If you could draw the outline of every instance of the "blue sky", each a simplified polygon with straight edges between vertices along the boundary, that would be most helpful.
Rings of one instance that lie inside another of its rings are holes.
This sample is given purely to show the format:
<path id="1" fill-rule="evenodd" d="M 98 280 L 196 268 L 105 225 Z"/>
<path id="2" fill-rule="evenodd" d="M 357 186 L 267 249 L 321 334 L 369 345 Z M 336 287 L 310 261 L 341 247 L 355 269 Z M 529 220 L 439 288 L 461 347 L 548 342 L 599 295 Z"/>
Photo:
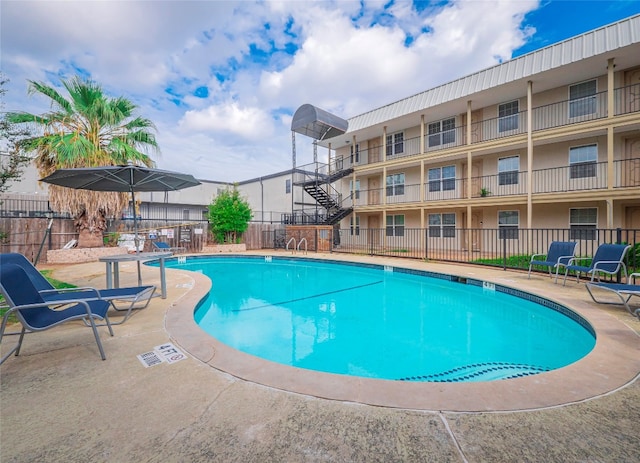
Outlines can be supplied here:
<path id="1" fill-rule="evenodd" d="M 346 119 L 378 107 L 595 28 L 640 13 L 640 1 L 459 0 L 420 2 L 384 1 L 159 1 L 59 1 L 1 0 L 1 70 L 10 80 L 2 109 L 43 113 L 49 109 L 45 99 L 26 96 L 27 79 L 59 85 L 59 80 L 77 74 L 98 81 L 109 95 L 127 97 L 139 106 L 139 113 L 155 122 L 162 155 L 155 157 L 158 167 L 190 173 L 203 180 L 241 181 L 291 168 L 291 116 L 300 105 L 310 103 Z M 312 161 L 312 141 L 298 135 L 296 151 L 299 166 Z M 318 150 L 322 160 L 326 160 L 326 150 Z"/>

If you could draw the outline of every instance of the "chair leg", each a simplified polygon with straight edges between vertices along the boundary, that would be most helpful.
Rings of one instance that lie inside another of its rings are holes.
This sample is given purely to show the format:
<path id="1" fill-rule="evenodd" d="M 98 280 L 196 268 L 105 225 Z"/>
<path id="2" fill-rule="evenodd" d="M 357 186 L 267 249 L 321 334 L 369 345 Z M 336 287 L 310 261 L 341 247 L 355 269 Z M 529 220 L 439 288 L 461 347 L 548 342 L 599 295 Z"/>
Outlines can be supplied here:
<path id="1" fill-rule="evenodd" d="M 94 317 L 89 317 L 90 324 L 94 334 L 95 339 L 99 349 L 102 360 L 106 360 L 106 358 L 102 344 L 99 335 L 95 322 Z"/>
<path id="2" fill-rule="evenodd" d="M 0 365 L 6 361 L 11 355 L 15 353 L 15 356 L 18 356 L 19 352 L 23 339 L 26 330 L 23 325 L 18 342 L 13 348 L 0 359 Z M 0 341 L 1 341 L 4 330 L 4 325 L 1 332 L 0 333 Z"/>
<path id="3" fill-rule="evenodd" d="M 20 334 L 19 339 L 16 350 L 15 355 L 16 356 L 18 356 L 20 351 L 20 350 L 23 340 L 26 330 L 27 329 L 23 326 Z"/>
<path id="4" fill-rule="evenodd" d="M 529 266 L 528 275 L 528 279 L 530 279 L 531 272 L 532 268 L 532 265 Z"/>

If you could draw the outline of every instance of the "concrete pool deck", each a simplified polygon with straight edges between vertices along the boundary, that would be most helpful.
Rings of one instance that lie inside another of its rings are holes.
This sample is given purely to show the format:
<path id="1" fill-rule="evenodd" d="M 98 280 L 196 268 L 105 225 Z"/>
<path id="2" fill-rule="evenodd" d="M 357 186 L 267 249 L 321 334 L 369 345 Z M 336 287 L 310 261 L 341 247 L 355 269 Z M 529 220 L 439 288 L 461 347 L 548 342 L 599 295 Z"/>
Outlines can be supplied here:
<path id="1" fill-rule="evenodd" d="M 418 389 L 397 392 L 378 382 L 359 381 L 355 391 L 348 385 L 314 376 L 313 372 L 292 373 L 260 360 L 257 364 L 199 334 L 190 314 L 210 285 L 203 275 L 168 268 L 168 299 L 154 299 L 148 308 L 135 313 L 125 324 L 114 327 L 115 336 L 111 338 L 104 327 L 100 331 L 108 360 L 101 361 L 90 329 L 72 322 L 42 333 L 26 335 L 21 355 L 7 360 L 0 368 L 0 462 L 90 461 L 147 462 L 237 462 L 458 461 L 478 462 L 555 461 L 640 461 L 639 429 L 640 415 L 640 322 L 621 307 L 592 303 L 583 284 L 556 285 L 540 273 L 527 280 L 526 273 L 459 265 L 335 254 L 311 254 L 307 257 L 368 262 L 467 276 L 533 292 L 572 307 L 595 325 L 599 340 L 593 355 L 563 369 L 526 378 L 468 386 L 447 394 L 445 389 L 462 384 L 404 384 Z M 80 285 L 104 286 L 104 264 L 93 263 L 54 268 L 54 277 Z M 188 354 L 187 360 L 145 368 L 136 356 L 169 341 Z M 121 266 L 121 284 L 136 284 L 135 264 Z M 156 269 L 143 268 L 144 283 L 159 283 Z M 283 391 L 275 381 L 304 388 L 298 393 Z M 313 387 L 340 395 L 329 401 Z M 0 347 L 4 353 L 16 341 L 9 336 Z M 391 407 L 365 405 L 392 398 Z"/>

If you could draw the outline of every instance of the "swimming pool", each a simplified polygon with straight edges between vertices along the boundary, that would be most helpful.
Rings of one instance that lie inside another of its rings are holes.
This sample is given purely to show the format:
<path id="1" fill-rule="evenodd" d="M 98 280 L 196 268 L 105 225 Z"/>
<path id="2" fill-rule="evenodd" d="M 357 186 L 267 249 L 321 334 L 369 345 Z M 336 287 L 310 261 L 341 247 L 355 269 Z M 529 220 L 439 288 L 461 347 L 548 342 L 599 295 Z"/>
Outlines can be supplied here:
<path id="1" fill-rule="evenodd" d="M 211 292 L 195 311 L 196 322 L 213 337 L 238 350 L 272 361 L 300 368 L 352 376 L 420 382 L 455 382 L 488 381 L 529 375 L 562 367 L 580 359 L 593 349 L 595 337 L 589 324 L 571 311 L 560 305 L 520 291 L 471 279 L 376 265 L 365 266 L 306 259 L 225 256 L 221 257 L 172 260 L 166 266 L 201 272 L 212 280 Z"/>

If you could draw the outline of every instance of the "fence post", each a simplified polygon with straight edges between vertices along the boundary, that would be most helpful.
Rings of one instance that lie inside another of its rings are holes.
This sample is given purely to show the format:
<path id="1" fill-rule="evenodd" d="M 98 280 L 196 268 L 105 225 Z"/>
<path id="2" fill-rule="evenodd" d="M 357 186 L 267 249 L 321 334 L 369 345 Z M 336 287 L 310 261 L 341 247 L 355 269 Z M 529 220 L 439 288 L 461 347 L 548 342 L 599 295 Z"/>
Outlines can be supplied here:
<path id="1" fill-rule="evenodd" d="M 507 242 L 506 238 L 506 234 L 507 233 L 503 233 L 502 239 L 503 247 L 502 245 L 503 251 L 503 270 L 505 270 L 506 272 L 507 266 L 507 245 L 506 247 Z M 503 232 L 506 232 L 506 230 L 503 230 Z"/>
<path id="2" fill-rule="evenodd" d="M 427 260 L 428 260 L 428 228 L 425 228 L 424 231 L 425 238 L 424 245 L 424 259 Z"/>

